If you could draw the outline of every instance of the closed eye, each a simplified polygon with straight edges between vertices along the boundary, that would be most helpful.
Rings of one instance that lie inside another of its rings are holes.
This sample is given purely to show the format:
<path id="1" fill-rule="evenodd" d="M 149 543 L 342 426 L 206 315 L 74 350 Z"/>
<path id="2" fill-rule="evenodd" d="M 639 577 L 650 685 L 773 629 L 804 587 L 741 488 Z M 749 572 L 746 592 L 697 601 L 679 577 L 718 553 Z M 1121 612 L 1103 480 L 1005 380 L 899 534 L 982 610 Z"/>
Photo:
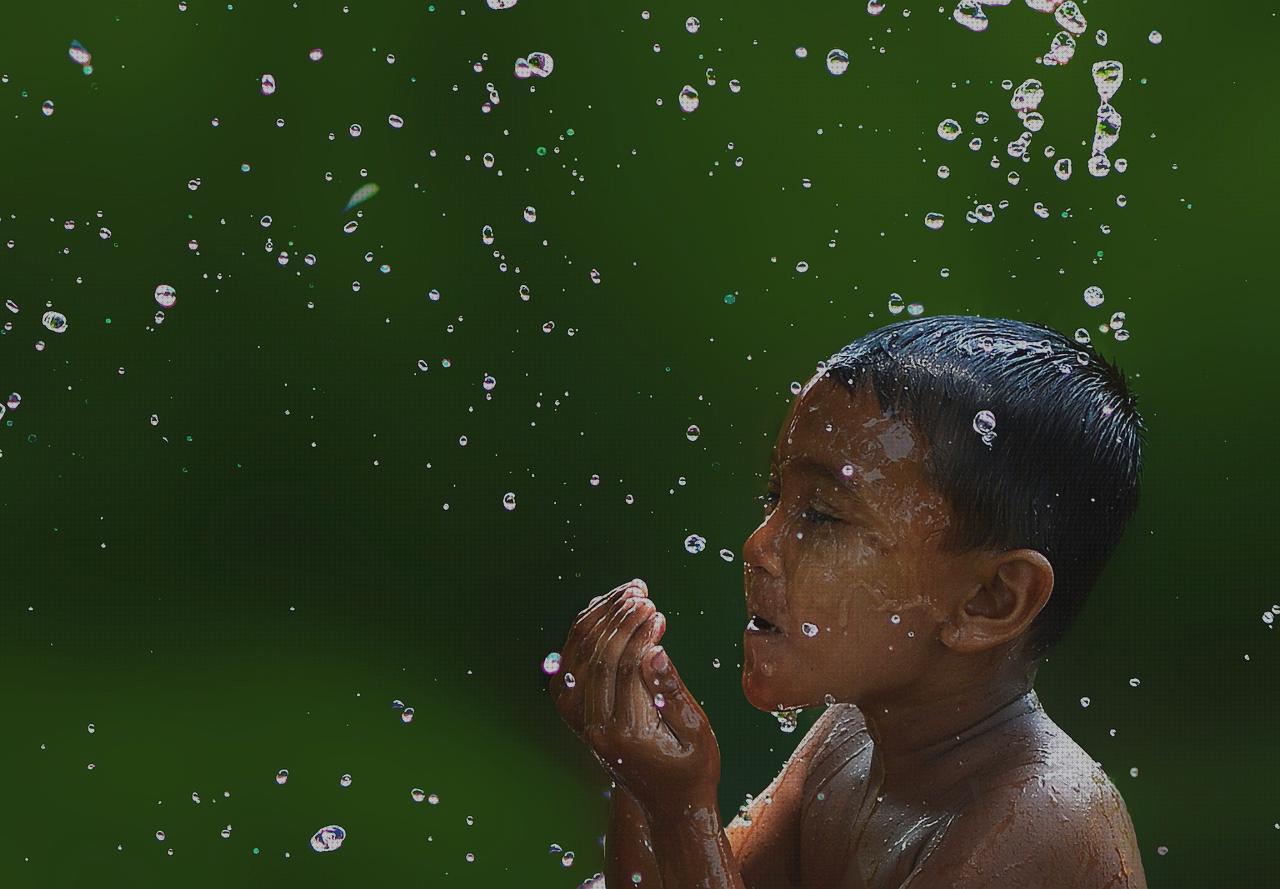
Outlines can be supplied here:
<path id="1" fill-rule="evenodd" d="M 807 520 L 815 524 L 821 524 L 841 521 L 837 517 L 818 511 L 811 507 L 802 512 L 802 516 Z M 757 500 L 761 502 L 766 512 L 770 511 L 768 507 L 779 499 L 779 495 L 774 492 L 768 492 L 758 496 Z"/>

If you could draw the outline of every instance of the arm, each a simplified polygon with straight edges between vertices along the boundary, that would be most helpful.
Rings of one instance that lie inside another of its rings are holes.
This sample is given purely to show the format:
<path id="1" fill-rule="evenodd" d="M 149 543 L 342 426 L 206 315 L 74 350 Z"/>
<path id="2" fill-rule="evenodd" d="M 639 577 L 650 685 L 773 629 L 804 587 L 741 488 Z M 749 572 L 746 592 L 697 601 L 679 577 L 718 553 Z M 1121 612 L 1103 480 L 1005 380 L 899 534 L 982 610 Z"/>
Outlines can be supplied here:
<path id="1" fill-rule="evenodd" d="M 663 885 L 655 857 L 647 814 L 634 797 L 625 787 L 615 784 L 611 796 L 611 813 L 605 848 L 605 877 L 607 887 L 629 887 L 636 885 L 634 875 L 639 874 L 641 878 L 639 885 L 645 889 L 662 889 Z"/>
<path id="2" fill-rule="evenodd" d="M 832 706 L 822 714 L 767 788 L 751 802 L 745 813 L 735 817 L 724 831 L 741 867 L 744 881 L 748 887 L 764 887 L 768 889 L 789 889 L 800 886 L 800 825 L 805 788 L 812 764 L 822 750 L 844 707 Z"/>
<path id="3" fill-rule="evenodd" d="M 690 796 L 691 801 L 677 806 L 657 808 L 654 823 L 655 852 L 664 886 L 695 887 L 699 889 L 746 889 L 740 868 L 722 828 L 714 792 L 706 796 Z"/>
<path id="4" fill-rule="evenodd" d="M 713 795 L 684 805 L 680 810 L 655 817 L 655 845 L 665 885 L 770 889 L 793 889 L 800 886 L 800 818 L 809 761 L 826 729 L 817 724 L 766 790 L 752 802 L 744 815 L 739 815 L 722 831 Z"/>

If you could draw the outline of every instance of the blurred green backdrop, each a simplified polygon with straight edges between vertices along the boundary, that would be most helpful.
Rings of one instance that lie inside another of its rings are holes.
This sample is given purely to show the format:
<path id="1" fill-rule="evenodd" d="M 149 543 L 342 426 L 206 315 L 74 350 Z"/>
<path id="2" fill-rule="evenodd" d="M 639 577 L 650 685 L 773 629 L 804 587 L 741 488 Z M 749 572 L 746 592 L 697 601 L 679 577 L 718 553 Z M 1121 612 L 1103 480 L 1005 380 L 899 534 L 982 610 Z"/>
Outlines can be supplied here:
<path id="1" fill-rule="evenodd" d="M 607 781 L 554 715 L 539 666 L 587 599 L 638 574 L 670 617 L 667 647 L 708 710 L 723 746 L 725 814 L 767 783 L 796 741 L 740 696 L 741 544 L 756 523 L 768 453 L 796 382 L 844 342 L 888 321 L 891 292 L 931 313 L 998 314 L 1088 330 L 1132 377 L 1151 431 L 1144 504 L 1081 622 L 1041 671 L 1038 689 L 1051 715 L 1106 767 L 1130 806 L 1152 887 L 1270 886 L 1280 824 L 1276 771 L 1276 635 L 1260 615 L 1273 606 L 1275 225 L 1274 13 L 1262 4 L 1088 2 L 1089 27 L 1067 67 L 1038 66 L 1058 25 L 1019 2 L 991 10 L 984 34 L 961 29 L 945 7 L 891 0 L 877 17 L 862 4 L 522 2 L 497 12 L 483 2 L 96 2 L 68 0 L 0 7 L 0 297 L 19 309 L 0 312 L 0 392 L 22 395 L 0 420 L 4 807 L 0 885 L 383 885 L 571 887 L 601 867 Z M 1096 180 L 1084 170 L 1097 100 L 1089 66 L 1102 58 L 1123 61 L 1121 172 Z M 1003 150 L 1021 129 L 1002 81 L 1044 80 L 1046 123 L 1023 164 Z M 550 77 L 515 78 L 514 60 L 540 50 L 555 59 Z M 307 838 L 334 822 L 349 833 L 340 852 L 313 854 Z M 1076 171 L 1060 182 L 1042 150 L 1051 143 Z M 165 282 L 177 292 L 160 325 L 153 290 Z M 344 214 L 351 193 L 373 181 L 381 193 Z M 965 223 L 976 204 L 997 204 L 994 223 Z M 67 53 L 74 39 L 93 55 L 89 75 Z M 1119 310 L 1132 339 L 1098 331 Z M 846 74 L 827 72 L 832 47 L 850 54 Z M 935 133 L 948 116 L 965 129 L 953 143 Z M 67 316 L 65 333 L 41 326 L 48 309 Z M 677 100 L 686 83 L 701 95 L 691 114 Z M 682 547 L 691 532 L 709 541 L 697 556 Z M 411 800 L 413 787 L 440 795 L 438 806 Z M 1080 295 L 1093 284 L 1107 295 L 1094 309 Z M 550 844 L 577 853 L 567 869 Z M 416 711 L 405 725 L 392 699 Z"/>

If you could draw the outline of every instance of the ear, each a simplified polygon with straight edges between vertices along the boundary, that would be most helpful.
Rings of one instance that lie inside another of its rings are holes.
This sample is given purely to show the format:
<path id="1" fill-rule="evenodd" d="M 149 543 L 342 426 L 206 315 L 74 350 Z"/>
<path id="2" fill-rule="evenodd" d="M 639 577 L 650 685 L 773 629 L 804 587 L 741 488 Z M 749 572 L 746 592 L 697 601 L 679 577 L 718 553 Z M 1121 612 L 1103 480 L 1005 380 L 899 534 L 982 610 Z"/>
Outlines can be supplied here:
<path id="1" fill-rule="evenodd" d="M 989 649 L 1020 637 L 1047 603 L 1054 586 L 1054 573 L 1051 565 L 1044 555 L 1034 549 L 1016 549 L 989 556 L 980 564 L 980 582 L 960 604 L 959 611 L 950 619 L 940 636 L 942 642 L 957 652 L 970 653 Z"/>

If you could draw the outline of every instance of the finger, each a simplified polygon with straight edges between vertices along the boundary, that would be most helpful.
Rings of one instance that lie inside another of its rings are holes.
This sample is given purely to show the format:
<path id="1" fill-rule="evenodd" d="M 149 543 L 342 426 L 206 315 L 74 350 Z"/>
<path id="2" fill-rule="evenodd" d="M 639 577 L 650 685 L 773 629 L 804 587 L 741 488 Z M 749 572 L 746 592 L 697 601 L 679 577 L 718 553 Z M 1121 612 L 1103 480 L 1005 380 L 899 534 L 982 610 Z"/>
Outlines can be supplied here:
<path id="1" fill-rule="evenodd" d="M 611 720 L 616 682 L 617 661 L 627 641 L 638 625 L 652 615 L 652 604 L 647 599 L 631 597 L 623 601 L 599 635 L 596 647 L 587 666 L 588 684 L 584 692 L 584 723 L 589 726 L 607 726 Z"/>
<path id="2" fill-rule="evenodd" d="M 651 643 L 656 645 L 664 635 L 667 627 L 665 615 L 661 612 L 657 612 L 654 619 L 656 625 L 654 634 Z"/>
<path id="3" fill-rule="evenodd" d="M 598 626 L 606 619 L 619 604 L 626 589 L 625 585 L 593 600 L 595 605 L 585 610 L 586 617 L 578 620 L 572 628 L 561 654 L 561 671 L 551 684 L 557 710 L 565 721 L 575 733 L 581 735 L 583 728 L 583 682 L 587 664 L 583 661 L 582 652 L 591 653 L 595 642 L 593 634 Z"/>
<path id="4" fill-rule="evenodd" d="M 654 700 L 655 706 L 661 701 L 662 719 L 682 745 L 691 745 L 710 726 L 705 713 L 689 693 L 662 646 L 654 646 L 642 661 L 641 667 L 646 689 Z"/>
<path id="5" fill-rule="evenodd" d="M 580 712 L 578 716 L 584 728 L 595 721 L 595 713 L 592 707 L 591 690 L 597 681 L 596 651 L 600 649 L 615 625 L 632 605 L 634 599 L 630 596 L 613 600 L 612 606 L 597 622 L 596 626 L 581 640 L 579 651 L 575 656 L 577 669 L 579 670 L 577 685 L 579 691 L 578 704 Z"/>
<path id="6" fill-rule="evenodd" d="M 653 615 L 636 629 L 619 659 L 614 709 L 616 721 L 625 733 L 632 734 L 657 726 L 659 718 L 652 696 L 647 693 L 640 671 L 640 662 L 646 656 L 662 631 L 661 625 L 666 620 L 660 612 Z"/>
<path id="7" fill-rule="evenodd" d="M 571 659 L 582 645 L 584 638 L 589 638 L 593 630 L 599 627 L 600 623 L 609 613 L 613 605 L 632 590 L 638 590 L 640 594 L 647 595 L 647 586 L 637 578 L 615 588 L 608 593 L 594 598 L 588 606 L 576 618 L 562 653 L 562 659 Z"/>
<path id="8" fill-rule="evenodd" d="M 585 725 L 585 702 L 591 683 L 591 667 L 593 655 L 601 634 L 607 631 L 608 625 L 620 615 L 631 600 L 610 594 L 606 601 L 611 603 L 609 609 L 602 614 L 591 629 L 581 633 L 576 643 L 576 649 L 564 668 L 561 682 L 562 694 L 559 704 L 563 718 L 580 734 Z M 562 653 L 562 665 L 567 662 Z"/>

